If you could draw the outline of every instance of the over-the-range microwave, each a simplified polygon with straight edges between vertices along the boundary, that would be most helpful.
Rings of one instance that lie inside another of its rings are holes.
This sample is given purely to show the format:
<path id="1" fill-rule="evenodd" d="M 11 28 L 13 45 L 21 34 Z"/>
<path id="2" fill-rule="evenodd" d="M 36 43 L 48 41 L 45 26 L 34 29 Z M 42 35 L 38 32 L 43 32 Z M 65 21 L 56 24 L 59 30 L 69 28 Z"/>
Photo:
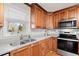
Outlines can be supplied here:
<path id="1" fill-rule="evenodd" d="M 68 28 L 66 29 L 73 28 L 77 28 L 76 22 L 77 24 L 77 19 L 67 19 L 69 20 L 64 20 L 59 22 L 59 28 L 64 29 L 65 29 Z"/>

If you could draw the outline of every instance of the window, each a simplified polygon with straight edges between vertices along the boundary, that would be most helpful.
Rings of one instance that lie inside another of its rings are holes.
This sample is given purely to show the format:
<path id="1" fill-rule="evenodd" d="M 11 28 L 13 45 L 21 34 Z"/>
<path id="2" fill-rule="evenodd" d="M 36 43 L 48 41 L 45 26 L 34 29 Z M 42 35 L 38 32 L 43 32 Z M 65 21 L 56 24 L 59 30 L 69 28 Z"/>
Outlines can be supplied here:
<path id="1" fill-rule="evenodd" d="M 12 22 L 14 23 L 10 22 L 9 21 L 7 29 L 9 33 L 10 32 L 17 32 L 18 33 L 26 31 L 25 30 L 25 24 L 18 22 Z"/>

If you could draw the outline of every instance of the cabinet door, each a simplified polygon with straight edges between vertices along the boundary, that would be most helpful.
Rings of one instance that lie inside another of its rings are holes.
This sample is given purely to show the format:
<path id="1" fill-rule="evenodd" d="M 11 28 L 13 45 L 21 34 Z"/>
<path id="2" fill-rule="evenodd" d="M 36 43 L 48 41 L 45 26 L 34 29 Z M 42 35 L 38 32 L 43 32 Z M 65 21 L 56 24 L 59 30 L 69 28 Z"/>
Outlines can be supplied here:
<path id="1" fill-rule="evenodd" d="M 48 44 L 48 40 L 44 40 L 39 43 L 40 51 L 39 49 L 40 54 L 39 52 L 40 56 L 45 56 L 48 52 L 49 51 L 48 46 L 49 48 Z"/>
<path id="2" fill-rule="evenodd" d="M 50 38 L 49 39 L 49 47 L 50 51 L 57 51 L 57 38 L 56 37 L 52 37 Z"/>
<path id="3" fill-rule="evenodd" d="M 77 11 L 76 7 L 71 7 L 73 8 L 69 8 L 68 11 L 68 19 L 73 18 L 77 18 Z"/>
<path id="4" fill-rule="evenodd" d="M 31 12 L 31 24 L 32 28 L 39 28 L 40 26 L 40 17 L 41 11 L 39 7 L 33 4 L 32 3 Z"/>
<path id="5" fill-rule="evenodd" d="M 3 18 L 4 15 L 4 11 L 3 6 L 4 8 L 3 3 L 0 3 L 0 26 L 3 26 L 4 22 L 4 16 Z"/>
<path id="6" fill-rule="evenodd" d="M 32 56 L 39 56 L 39 43 L 38 42 L 31 45 L 31 50 Z"/>
<path id="7" fill-rule="evenodd" d="M 57 38 L 56 37 L 52 37 L 52 49 L 53 51 L 57 51 Z"/>
<path id="8" fill-rule="evenodd" d="M 63 11 L 59 11 L 59 17 L 60 21 L 68 19 L 68 14 L 67 10 L 61 10 Z"/>
<path id="9" fill-rule="evenodd" d="M 79 27 L 79 5 L 77 8 L 77 23 L 76 24 L 78 29 Z"/>
<path id="10" fill-rule="evenodd" d="M 52 13 L 48 13 L 47 15 L 46 24 L 46 28 L 49 29 L 53 29 L 53 14 Z"/>
<path id="11" fill-rule="evenodd" d="M 31 26 L 37 28 L 44 28 L 44 22 L 45 24 L 44 19 L 44 12 L 41 8 L 36 5 L 32 4 L 31 11 L 31 18 L 32 16 L 31 20 L 31 24 L 32 22 Z"/>
<path id="12" fill-rule="evenodd" d="M 59 13 L 57 12 L 58 13 L 53 13 L 53 25 L 54 29 L 57 29 L 59 26 L 58 22 L 59 24 Z"/>
<path id="13" fill-rule="evenodd" d="M 53 47 L 52 37 L 50 38 L 49 39 L 49 48 L 51 52 L 53 50 L 52 46 Z"/>
<path id="14" fill-rule="evenodd" d="M 42 23 L 42 28 L 44 28 L 45 30 L 46 26 L 46 22 L 47 16 L 47 12 L 43 11 L 42 12 L 42 18 L 43 16 L 42 20 L 43 24 Z"/>
<path id="15" fill-rule="evenodd" d="M 11 52 L 10 55 L 13 56 L 30 56 L 31 55 L 30 51 L 31 53 L 30 47 L 31 46 L 27 47 L 24 47 Z"/>

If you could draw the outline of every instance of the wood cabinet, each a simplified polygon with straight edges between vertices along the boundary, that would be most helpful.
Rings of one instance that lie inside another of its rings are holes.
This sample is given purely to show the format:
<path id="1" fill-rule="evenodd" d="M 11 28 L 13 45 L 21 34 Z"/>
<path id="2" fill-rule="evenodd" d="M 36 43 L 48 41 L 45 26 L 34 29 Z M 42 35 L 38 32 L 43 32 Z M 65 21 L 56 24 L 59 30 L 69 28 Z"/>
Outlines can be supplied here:
<path id="1" fill-rule="evenodd" d="M 31 9 L 31 28 L 45 28 L 45 20 L 44 22 L 45 18 L 44 16 L 45 14 L 44 15 L 45 10 L 44 12 L 41 8 L 34 4 L 32 4 Z"/>
<path id="2" fill-rule="evenodd" d="M 57 38 L 53 37 L 52 37 L 45 39 L 39 42 L 34 43 L 28 46 L 25 46 L 21 48 L 14 50 L 10 52 L 10 56 L 46 56 L 47 53 L 51 51 L 57 52 Z"/>
<path id="3" fill-rule="evenodd" d="M 31 55 L 34 56 L 39 56 L 40 51 L 39 53 L 40 46 L 39 48 L 39 42 L 32 44 L 31 47 Z"/>
<path id="4" fill-rule="evenodd" d="M 54 22 L 53 27 L 55 29 L 59 28 L 59 21 L 60 21 L 59 17 L 59 13 L 58 12 L 54 12 L 56 13 L 53 13 L 53 24 Z"/>
<path id="5" fill-rule="evenodd" d="M 63 19 L 68 20 L 69 20 L 73 18 L 77 18 L 77 7 L 75 6 L 76 7 L 72 7 L 59 11 L 59 16 L 60 20 L 65 20 Z"/>
<path id="6" fill-rule="evenodd" d="M 31 5 L 31 28 L 47 28 L 47 29 L 55 29 L 55 28 L 58 28 L 59 15 L 57 13 L 54 13 L 54 16 L 53 15 L 52 13 L 48 13 L 43 10 L 39 7 L 37 5 L 34 4 Z M 54 17 L 54 18 L 53 18 Z"/>
<path id="7" fill-rule="evenodd" d="M 39 51 L 40 53 L 39 54 L 40 56 L 44 56 L 48 53 L 49 49 L 49 43 L 47 38 L 46 40 L 40 41 L 39 44 L 40 50 Z"/>
<path id="8" fill-rule="evenodd" d="M 60 11 L 59 12 L 59 17 L 60 21 L 68 19 L 68 14 L 67 10 L 62 10 Z"/>
<path id="9" fill-rule="evenodd" d="M 55 37 L 51 37 L 49 38 L 45 39 L 47 40 L 40 41 L 39 46 L 40 48 L 39 53 L 40 51 L 40 56 L 44 56 L 50 51 L 58 52 L 57 51 L 57 38 Z"/>
<path id="10" fill-rule="evenodd" d="M 53 37 L 49 38 L 49 48 L 51 52 L 53 50 L 52 46 L 53 48 L 53 44 L 52 41 L 53 43 L 52 38 Z"/>
<path id="11" fill-rule="evenodd" d="M 79 28 L 78 24 L 79 26 L 78 22 L 79 23 L 78 19 L 79 19 L 78 13 L 79 15 L 79 6 L 74 6 L 69 8 L 69 7 L 65 9 L 59 10 L 61 11 L 51 12 L 53 13 L 46 12 L 43 10 L 38 6 L 34 4 L 32 4 L 31 13 L 31 27 L 34 28 L 41 28 L 54 29 L 58 29 L 59 27 L 59 22 L 63 20 L 72 20 L 70 19 L 76 18 L 77 20 L 77 28 Z"/>
<path id="12" fill-rule="evenodd" d="M 79 27 L 79 5 L 77 8 L 77 23 L 76 24 L 78 29 Z"/>
<path id="13" fill-rule="evenodd" d="M 4 22 L 4 8 L 3 10 L 4 6 L 3 3 L 0 3 L 0 26 L 3 26 Z"/>
<path id="14" fill-rule="evenodd" d="M 49 29 L 53 29 L 53 23 L 54 25 L 53 18 L 53 14 L 51 13 L 47 13 L 46 25 L 46 28 Z"/>
<path id="15" fill-rule="evenodd" d="M 49 47 L 50 51 L 55 51 L 56 53 L 57 49 L 57 38 L 56 37 L 52 37 L 50 38 L 49 39 Z"/>
<path id="16" fill-rule="evenodd" d="M 47 12 L 43 11 L 42 10 L 43 14 L 42 12 L 43 20 L 42 18 L 43 22 L 43 27 L 45 30 L 46 26 L 47 16 Z"/>
<path id="17" fill-rule="evenodd" d="M 77 10 L 76 6 L 74 7 L 72 7 L 68 9 L 68 19 L 77 18 Z"/>
<path id="18" fill-rule="evenodd" d="M 25 46 L 25 47 L 15 50 L 11 52 L 10 51 L 10 56 L 31 56 L 31 51 L 30 46 Z"/>
<path id="19" fill-rule="evenodd" d="M 78 56 L 79 54 L 79 41 L 78 43 Z"/>
<path id="20" fill-rule="evenodd" d="M 56 52 L 57 52 L 57 38 L 56 37 L 52 37 L 52 50 Z"/>

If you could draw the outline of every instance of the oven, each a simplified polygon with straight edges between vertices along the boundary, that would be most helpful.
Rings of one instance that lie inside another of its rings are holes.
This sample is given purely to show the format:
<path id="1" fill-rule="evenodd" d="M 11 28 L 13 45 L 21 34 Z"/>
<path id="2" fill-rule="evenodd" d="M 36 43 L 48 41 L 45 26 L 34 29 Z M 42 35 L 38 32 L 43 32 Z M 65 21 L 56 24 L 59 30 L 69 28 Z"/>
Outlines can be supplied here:
<path id="1" fill-rule="evenodd" d="M 57 42 L 58 53 L 62 55 L 69 56 L 74 56 L 78 55 L 78 40 L 76 36 L 77 35 L 67 34 L 59 34 L 59 36 Z"/>
<path id="2" fill-rule="evenodd" d="M 77 54 L 78 54 L 78 42 L 76 41 L 72 41 L 66 40 L 58 39 L 58 47 L 57 45 L 58 49 L 72 53 Z"/>

